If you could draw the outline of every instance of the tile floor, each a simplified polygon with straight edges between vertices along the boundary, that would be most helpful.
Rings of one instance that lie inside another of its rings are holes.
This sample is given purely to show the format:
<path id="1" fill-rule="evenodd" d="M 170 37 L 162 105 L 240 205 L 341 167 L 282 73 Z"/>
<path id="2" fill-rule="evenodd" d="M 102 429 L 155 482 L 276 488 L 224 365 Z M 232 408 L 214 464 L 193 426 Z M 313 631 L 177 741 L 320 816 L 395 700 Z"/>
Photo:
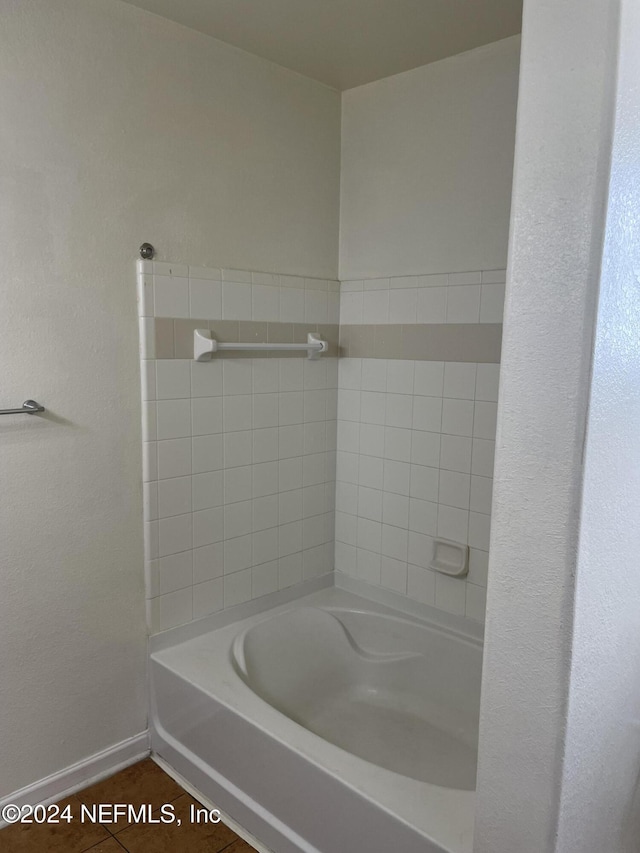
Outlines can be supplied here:
<path id="1" fill-rule="evenodd" d="M 0 849 L 1 853 L 104 853 L 176 853 L 254 853 L 254 849 L 223 824 L 193 824 L 189 819 L 190 805 L 201 806 L 192 797 L 150 759 L 146 759 L 62 801 L 59 806 L 70 805 L 74 821 L 43 825 L 16 824 L 0 831 Z M 128 824 L 124 819 L 115 824 L 80 823 L 80 804 L 90 805 L 123 803 L 135 806 L 151 803 L 155 809 L 166 803 L 172 803 L 176 816 L 182 819 L 182 824 Z"/>

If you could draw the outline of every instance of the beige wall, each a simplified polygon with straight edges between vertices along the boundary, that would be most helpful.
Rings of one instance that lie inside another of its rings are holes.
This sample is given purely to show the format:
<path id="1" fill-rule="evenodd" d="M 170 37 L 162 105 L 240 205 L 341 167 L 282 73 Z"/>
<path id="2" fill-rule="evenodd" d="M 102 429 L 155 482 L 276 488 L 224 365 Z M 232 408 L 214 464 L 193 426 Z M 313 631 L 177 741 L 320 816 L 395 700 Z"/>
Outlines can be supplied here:
<path id="1" fill-rule="evenodd" d="M 506 263 L 519 63 L 519 37 L 514 37 L 343 93 L 340 279 L 351 279 L 505 268 Z"/>
<path id="2" fill-rule="evenodd" d="M 14 406 L 31 395 L 48 407 L 46 418 L 4 417 L 0 423 L 0 600 L 2 695 L 0 710 L 0 797 L 145 729 L 145 651 L 139 389 L 134 262 L 139 244 L 146 239 L 157 245 L 160 258 L 335 278 L 337 262 L 340 98 L 332 90 L 184 28 L 112 0 L 4 0 L 0 33 L 0 157 L 2 276 L 0 291 L 1 406 Z"/>

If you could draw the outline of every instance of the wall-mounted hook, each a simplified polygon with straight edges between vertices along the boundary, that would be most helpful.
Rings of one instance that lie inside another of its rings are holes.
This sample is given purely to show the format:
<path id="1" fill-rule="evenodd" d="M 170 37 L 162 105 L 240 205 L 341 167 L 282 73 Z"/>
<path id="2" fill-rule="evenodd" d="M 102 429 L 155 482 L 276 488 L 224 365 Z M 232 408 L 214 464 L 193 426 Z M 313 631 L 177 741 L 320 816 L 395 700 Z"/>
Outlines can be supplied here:
<path id="1" fill-rule="evenodd" d="M 155 252 L 155 250 L 152 244 L 145 242 L 140 247 L 139 251 L 141 259 L 153 259 Z"/>

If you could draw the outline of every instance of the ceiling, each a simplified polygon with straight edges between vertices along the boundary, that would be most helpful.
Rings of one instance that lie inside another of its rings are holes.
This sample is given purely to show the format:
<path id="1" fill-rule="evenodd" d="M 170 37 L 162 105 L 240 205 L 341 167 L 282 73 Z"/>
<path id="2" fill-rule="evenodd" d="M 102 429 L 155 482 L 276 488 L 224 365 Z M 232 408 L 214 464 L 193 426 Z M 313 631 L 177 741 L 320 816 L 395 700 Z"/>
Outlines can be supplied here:
<path id="1" fill-rule="evenodd" d="M 340 90 L 346 89 L 401 72 L 513 35 L 520 31 L 522 0 L 127 0 L 133 5 L 210 35 Z"/>

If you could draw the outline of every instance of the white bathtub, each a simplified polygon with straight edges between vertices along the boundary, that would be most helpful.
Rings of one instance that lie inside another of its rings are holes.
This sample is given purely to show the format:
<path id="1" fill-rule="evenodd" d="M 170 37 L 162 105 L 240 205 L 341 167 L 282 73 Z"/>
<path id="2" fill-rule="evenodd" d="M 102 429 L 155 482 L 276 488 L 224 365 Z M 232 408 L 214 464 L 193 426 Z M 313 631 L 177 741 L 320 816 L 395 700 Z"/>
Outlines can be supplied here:
<path id="1" fill-rule="evenodd" d="M 404 853 L 469 853 L 472 848 L 476 751 L 482 651 L 478 642 L 340 590 L 327 589 L 151 654 L 152 749 L 205 796 L 276 853 L 388 853 L 392 850 Z"/>

